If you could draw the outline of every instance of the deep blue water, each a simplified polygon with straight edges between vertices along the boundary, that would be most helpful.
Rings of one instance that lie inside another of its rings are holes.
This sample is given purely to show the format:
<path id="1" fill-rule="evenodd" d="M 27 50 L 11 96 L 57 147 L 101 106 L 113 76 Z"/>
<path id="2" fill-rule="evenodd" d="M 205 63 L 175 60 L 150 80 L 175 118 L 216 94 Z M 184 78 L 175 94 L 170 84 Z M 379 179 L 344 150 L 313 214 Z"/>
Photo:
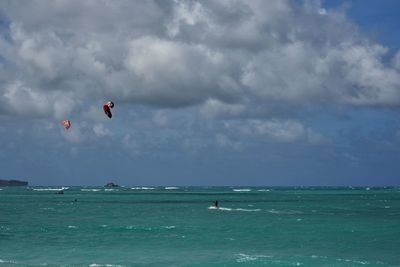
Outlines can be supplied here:
<path id="1" fill-rule="evenodd" d="M 69 187 L 64 194 L 56 194 L 58 187 L 2 187 L 0 191 L 0 266 L 400 266 L 400 188 L 264 187 L 124 187 L 108 189 L 101 187 Z M 215 199 L 219 201 L 220 209 L 209 209 Z"/>

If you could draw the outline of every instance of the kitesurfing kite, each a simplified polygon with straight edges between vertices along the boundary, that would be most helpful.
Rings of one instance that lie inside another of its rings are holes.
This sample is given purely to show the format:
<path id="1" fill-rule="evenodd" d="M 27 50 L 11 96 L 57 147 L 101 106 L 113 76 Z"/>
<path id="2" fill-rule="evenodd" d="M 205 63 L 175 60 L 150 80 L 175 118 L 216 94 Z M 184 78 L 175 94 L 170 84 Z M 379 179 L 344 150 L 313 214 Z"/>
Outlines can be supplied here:
<path id="1" fill-rule="evenodd" d="M 111 101 L 106 102 L 103 106 L 103 109 L 106 115 L 111 119 L 112 117 L 111 109 L 114 107 L 114 103 Z"/>
<path id="2" fill-rule="evenodd" d="M 62 120 L 61 123 L 65 128 L 67 130 L 70 128 L 71 124 L 70 120 Z"/>

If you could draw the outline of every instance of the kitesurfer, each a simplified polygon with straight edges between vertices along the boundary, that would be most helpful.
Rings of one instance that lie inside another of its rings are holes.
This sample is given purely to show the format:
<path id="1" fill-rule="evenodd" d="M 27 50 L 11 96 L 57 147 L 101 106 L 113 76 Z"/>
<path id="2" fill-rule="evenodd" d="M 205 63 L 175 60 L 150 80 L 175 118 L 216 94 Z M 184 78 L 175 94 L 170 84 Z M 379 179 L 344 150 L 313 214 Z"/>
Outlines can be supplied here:
<path id="1" fill-rule="evenodd" d="M 216 208 L 220 208 L 218 206 L 218 200 L 217 199 L 214 203 L 214 207 Z"/>

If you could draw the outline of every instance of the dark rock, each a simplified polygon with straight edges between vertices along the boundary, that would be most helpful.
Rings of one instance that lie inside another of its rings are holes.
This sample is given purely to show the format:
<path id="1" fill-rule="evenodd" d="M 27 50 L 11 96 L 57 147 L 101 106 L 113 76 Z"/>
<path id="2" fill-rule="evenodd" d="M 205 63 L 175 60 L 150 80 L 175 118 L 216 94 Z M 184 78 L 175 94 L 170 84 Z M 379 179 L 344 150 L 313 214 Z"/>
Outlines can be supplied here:
<path id="1" fill-rule="evenodd" d="M 110 182 L 106 184 L 105 187 L 120 187 L 118 185 L 113 183 L 114 182 Z"/>

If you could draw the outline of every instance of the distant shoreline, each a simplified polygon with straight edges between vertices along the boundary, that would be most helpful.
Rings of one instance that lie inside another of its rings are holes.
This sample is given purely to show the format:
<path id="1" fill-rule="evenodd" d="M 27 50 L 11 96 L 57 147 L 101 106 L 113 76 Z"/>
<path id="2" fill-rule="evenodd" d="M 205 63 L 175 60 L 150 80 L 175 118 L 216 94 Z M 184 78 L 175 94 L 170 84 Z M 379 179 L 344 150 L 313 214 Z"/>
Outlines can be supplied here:
<path id="1" fill-rule="evenodd" d="M 15 180 L 6 180 L 0 179 L 0 187 L 3 186 L 28 186 L 28 182 L 27 181 Z"/>

